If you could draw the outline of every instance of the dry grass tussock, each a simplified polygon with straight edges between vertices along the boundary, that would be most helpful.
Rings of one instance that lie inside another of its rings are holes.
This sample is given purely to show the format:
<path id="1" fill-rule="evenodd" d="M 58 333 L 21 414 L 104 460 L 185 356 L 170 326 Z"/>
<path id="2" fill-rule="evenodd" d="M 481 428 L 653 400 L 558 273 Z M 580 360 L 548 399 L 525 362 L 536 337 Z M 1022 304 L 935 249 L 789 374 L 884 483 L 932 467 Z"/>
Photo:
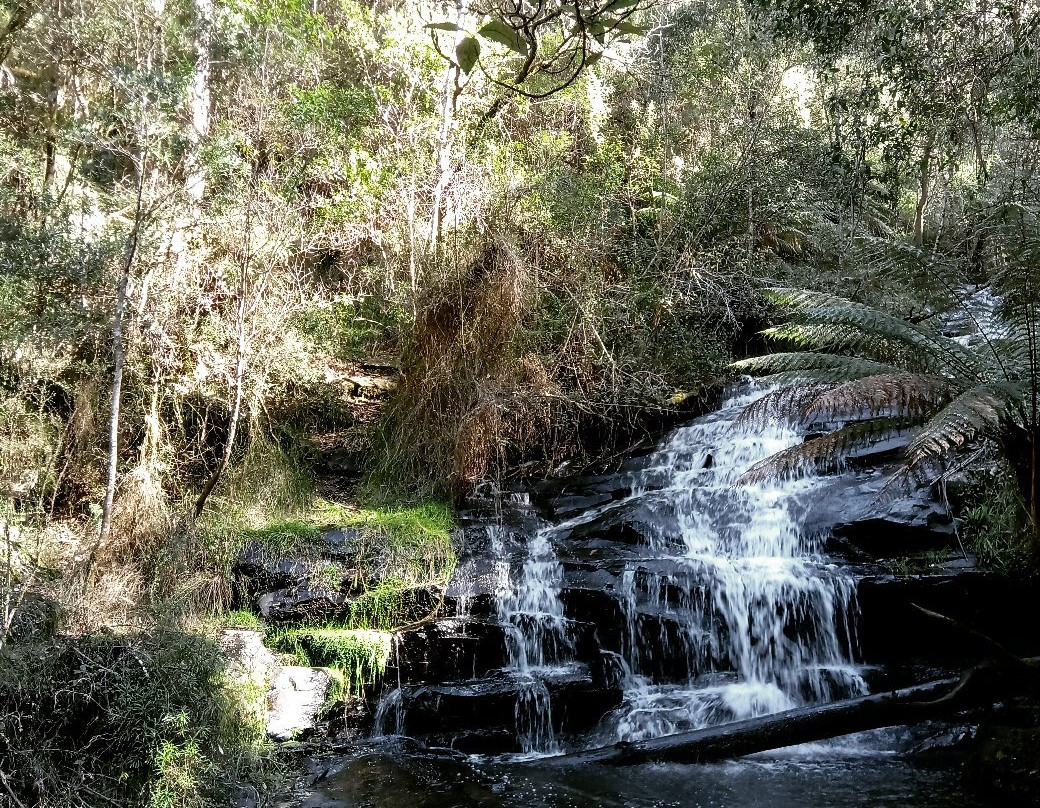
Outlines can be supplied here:
<path id="1" fill-rule="evenodd" d="M 445 278 L 418 313 L 413 333 L 402 357 L 402 382 L 383 422 L 374 481 L 392 482 L 426 496 L 447 496 L 458 501 L 480 480 L 504 468 L 509 447 L 530 445 L 549 432 L 560 393 L 543 363 L 534 353 L 520 353 L 520 339 L 539 291 L 532 270 L 504 239 L 492 235 L 471 252 L 471 260 Z"/>
<path id="2" fill-rule="evenodd" d="M 108 631 L 122 632 L 148 630 L 159 616 L 203 614 L 225 609 L 231 594 L 224 572 L 211 569 L 206 554 L 196 553 L 182 511 L 170 503 L 157 475 L 142 463 L 122 478 L 114 505 L 113 528 L 109 541 L 98 547 L 92 563 L 88 563 L 97 539 L 97 522 L 74 519 L 51 522 L 41 529 L 39 567 L 57 574 L 41 575 L 34 589 L 58 605 L 63 633 L 79 636 Z"/>

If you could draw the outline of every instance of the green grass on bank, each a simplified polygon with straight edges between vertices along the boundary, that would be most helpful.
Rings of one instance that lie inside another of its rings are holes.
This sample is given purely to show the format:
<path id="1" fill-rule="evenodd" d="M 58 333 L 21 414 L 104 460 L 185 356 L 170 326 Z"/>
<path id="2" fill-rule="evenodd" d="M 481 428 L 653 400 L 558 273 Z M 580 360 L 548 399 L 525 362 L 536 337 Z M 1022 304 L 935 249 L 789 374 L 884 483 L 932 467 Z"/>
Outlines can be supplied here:
<path id="1" fill-rule="evenodd" d="M 312 586 L 347 593 L 349 606 L 331 624 L 278 626 L 268 624 L 247 608 L 222 614 L 218 624 L 262 631 L 267 645 L 299 664 L 329 669 L 337 681 L 330 702 L 359 695 L 383 673 L 390 655 L 392 631 L 426 617 L 437 608 L 435 588 L 446 584 L 456 569 L 457 556 L 452 509 L 445 503 L 333 502 L 318 496 L 304 463 L 273 444 L 258 444 L 251 448 L 214 497 L 198 526 L 197 541 L 207 555 L 211 572 L 231 583 L 234 566 L 247 546 L 258 545 L 263 555 L 272 559 L 293 558 L 309 563 Z M 347 531 L 346 557 L 330 553 L 323 534 L 333 530 Z"/>
<path id="2" fill-rule="evenodd" d="M 338 626 L 283 629 L 276 631 L 268 637 L 268 646 L 289 655 L 300 665 L 328 668 L 334 673 L 339 684 L 339 692 L 333 695 L 349 697 L 360 695 L 364 687 L 372 684 L 383 674 L 391 652 L 392 638 L 391 633 L 364 629 L 354 629 Z"/>
<path id="3" fill-rule="evenodd" d="M 445 504 L 432 503 L 410 506 L 362 508 L 348 506 L 315 497 L 308 509 L 282 516 L 274 515 L 271 522 L 258 525 L 228 517 L 227 513 L 218 513 L 202 524 L 203 542 L 219 545 L 228 572 L 246 545 L 258 544 L 269 557 L 318 557 L 322 554 L 323 533 L 338 529 L 357 532 L 351 539 L 351 551 L 362 566 L 361 586 L 372 591 L 388 588 L 401 589 L 444 584 L 453 573 L 457 561 L 451 509 Z"/>
<path id="4" fill-rule="evenodd" d="M 337 503 L 318 496 L 305 462 L 272 443 L 255 442 L 221 488 L 211 499 L 211 505 L 199 521 L 196 539 L 210 573 L 230 579 L 233 568 L 246 545 L 259 544 L 270 557 L 294 557 L 317 559 L 322 555 L 323 533 L 337 528 L 357 532 L 351 540 L 351 565 L 358 570 L 354 586 L 362 601 L 353 614 L 353 628 L 390 628 L 393 594 L 446 583 L 454 571 L 457 559 L 450 506 L 437 502 L 399 504 Z M 335 584 L 336 570 L 330 569 L 327 584 Z"/>

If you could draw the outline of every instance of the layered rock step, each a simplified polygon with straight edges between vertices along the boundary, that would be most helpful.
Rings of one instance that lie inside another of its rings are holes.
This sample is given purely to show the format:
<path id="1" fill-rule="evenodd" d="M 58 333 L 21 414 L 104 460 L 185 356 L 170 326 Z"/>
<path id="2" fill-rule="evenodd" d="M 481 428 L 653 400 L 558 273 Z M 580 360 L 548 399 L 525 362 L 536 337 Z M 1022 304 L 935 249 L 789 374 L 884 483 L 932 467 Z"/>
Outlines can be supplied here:
<path id="1" fill-rule="evenodd" d="M 623 690 L 618 679 L 612 683 L 591 674 L 582 664 L 543 673 L 538 679 L 522 677 L 501 669 L 484 678 L 401 686 L 382 702 L 376 728 L 384 734 L 398 734 L 421 738 L 430 745 L 447 747 L 467 753 L 491 754 L 526 751 L 524 741 L 541 732 L 547 737 L 578 736 L 590 732 L 607 713 L 623 701 Z"/>

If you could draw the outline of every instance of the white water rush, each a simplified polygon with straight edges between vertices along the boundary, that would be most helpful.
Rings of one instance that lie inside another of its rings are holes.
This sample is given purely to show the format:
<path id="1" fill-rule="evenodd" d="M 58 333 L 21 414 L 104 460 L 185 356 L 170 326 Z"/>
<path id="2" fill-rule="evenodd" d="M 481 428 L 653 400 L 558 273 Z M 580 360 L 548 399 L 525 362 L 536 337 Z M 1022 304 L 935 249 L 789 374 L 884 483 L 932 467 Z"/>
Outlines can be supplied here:
<path id="1" fill-rule="evenodd" d="M 818 540 L 801 529 L 805 506 L 820 483 L 812 476 L 751 484 L 737 481 L 756 462 L 803 440 L 793 428 L 777 423 L 744 427 L 735 423 L 743 409 L 764 391 L 731 396 L 719 410 L 675 431 L 659 449 L 627 473 L 625 494 L 559 522 L 542 521 L 526 538 L 526 557 L 510 566 L 504 529 L 489 527 L 500 573 L 496 602 L 497 616 L 506 633 L 510 675 L 520 681 L 516 707 L 518 739 L 523 752 L 558 752 L 553 715 L 567 706 L 554 703 L 553 683 L 573 674 L 578 662 L 575 627 L 565 610 L 566 564 L 578 551 L 611 574 L 610 590 L 621 616 L 620 652 L 615 655 L 622 702 L 601 720 L 596 742 L 635 741 L 864 693 L 867 689 L 854 662 L 855 579 L 821 555 Z M 639 526 L 625 551 L 607 563 L 596 560 L 597 525 Z"/>

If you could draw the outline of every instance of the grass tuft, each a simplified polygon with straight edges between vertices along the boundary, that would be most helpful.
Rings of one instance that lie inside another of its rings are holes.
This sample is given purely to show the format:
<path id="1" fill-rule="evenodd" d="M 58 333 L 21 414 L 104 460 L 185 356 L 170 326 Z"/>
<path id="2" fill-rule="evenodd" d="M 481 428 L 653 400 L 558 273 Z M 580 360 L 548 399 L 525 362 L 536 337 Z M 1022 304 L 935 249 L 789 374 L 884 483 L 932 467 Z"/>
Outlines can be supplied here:
<path id="1" fill-rule="evenodd" d="M 264 633 L 267 629 L 266 625 L 259 616 L 252 612 L 247 610 L 235 610 L 223 615 L 218 624 L 223 628 L 232 628 L 245 629 Z"/>
<path id="2" fill-rule="evenodd" d="M 383 673 L 390 655 L 392 638 L 390 633 L 365 629 L 355 629 L 336 626 L 285 629 L 267 640 L 273 649 L 292 655 L 301 665 L 327 667 L 339 674 L 336 678 L 340 681 L 343 695 L 348 697 L 360 695 L 365 686 L 373 684 Z"/>

